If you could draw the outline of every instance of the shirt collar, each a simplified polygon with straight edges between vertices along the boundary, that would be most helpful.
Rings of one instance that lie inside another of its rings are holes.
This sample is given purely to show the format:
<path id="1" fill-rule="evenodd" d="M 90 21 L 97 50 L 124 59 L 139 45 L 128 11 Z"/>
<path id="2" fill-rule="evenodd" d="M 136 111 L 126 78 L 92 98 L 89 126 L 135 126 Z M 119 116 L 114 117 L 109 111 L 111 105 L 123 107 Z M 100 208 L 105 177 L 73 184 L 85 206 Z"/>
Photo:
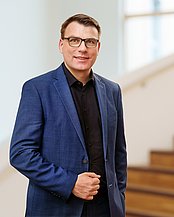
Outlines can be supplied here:
<path id="1" fill-rule="evenodd" d="M 75 83 L 80 82 L 80 81 L 76 79 L 73 75 L 67 68 L 64 63 L 62 63 L 63 69 L 68 82 L 69 86 L 71 86 Z M 89 78 L 89 79 L 88 83 L 91 79 L 93 84 L 94 84 L 94 77 L 92 69 L 91 70 Z"/>

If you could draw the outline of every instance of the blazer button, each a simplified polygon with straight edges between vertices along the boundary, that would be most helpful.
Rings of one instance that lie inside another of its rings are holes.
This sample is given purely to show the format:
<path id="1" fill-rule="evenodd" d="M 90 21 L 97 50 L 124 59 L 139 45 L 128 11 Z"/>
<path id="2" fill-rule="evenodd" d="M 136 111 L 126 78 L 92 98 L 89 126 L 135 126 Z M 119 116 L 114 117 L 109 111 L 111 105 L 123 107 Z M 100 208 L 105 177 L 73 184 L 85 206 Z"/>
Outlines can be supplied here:
<path id="1" fill-rule="evenodd" d="M 88 164 L 88 159 L 83 159 L 82 163 L 84 164 Z"/>

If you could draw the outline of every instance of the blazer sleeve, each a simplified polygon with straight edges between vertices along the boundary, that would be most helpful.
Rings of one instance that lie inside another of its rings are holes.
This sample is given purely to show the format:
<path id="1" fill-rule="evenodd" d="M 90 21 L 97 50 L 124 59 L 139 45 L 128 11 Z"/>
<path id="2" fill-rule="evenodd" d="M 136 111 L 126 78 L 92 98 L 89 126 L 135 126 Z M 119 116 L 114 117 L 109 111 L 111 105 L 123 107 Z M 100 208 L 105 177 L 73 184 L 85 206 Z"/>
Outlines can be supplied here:
<path id="1" fill-rule="evenodd" d="M 41 153 L 42 140 L 42 136 L 44 128 L 44 116 L 42 107 L 41 98 L 37 89 L 31 81 L 25 83 L 22 90 L 22 94 L 18 111 L 17 115 L 14 129 L 11 141 L 10 150 L 10 162 L 17 170 L 30 179 L 34 183 L 39 186 L 49 191 L 55 195 L 62 198 L 66 200 L 68 199 L 71 193 L 77 178 L 77 174 L 74 173 L 65 169 L 60 166 L 54 165 L 55 164 L 44 159 Z"/>
<path id="2" fill-rule="evenodd" d="M 118 87 L 118 88 L 116 100 L 118 116 L 117 135 L 116 140 L 115 159 L 115 165 L 117 177 L 118 185 L 120 192 L 124 195 L 126 189 L 127 175 L 127 157 L 126 144 L 124 130 L 124 125 L 123 112 L 122 99 L 121 90 L 119 86 Z"/>

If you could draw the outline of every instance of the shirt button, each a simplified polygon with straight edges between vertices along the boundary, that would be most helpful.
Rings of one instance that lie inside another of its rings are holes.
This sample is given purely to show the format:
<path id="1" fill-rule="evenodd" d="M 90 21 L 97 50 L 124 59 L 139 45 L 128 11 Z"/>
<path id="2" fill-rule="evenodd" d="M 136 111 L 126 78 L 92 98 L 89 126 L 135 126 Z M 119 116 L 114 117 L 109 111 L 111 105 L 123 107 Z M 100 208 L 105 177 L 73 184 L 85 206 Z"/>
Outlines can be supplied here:
<path id="1" fill-rule="evenodd" d="M 110 184 L 109 183 L 108 188 L 111 188 L 112 186 L 112 184 Z"/>
<path id="2" fill-rule="evenodd" d="M 88 159 L 84 159 L 82 162 L 83 164 L 87 164 L 88 163 Z"/>

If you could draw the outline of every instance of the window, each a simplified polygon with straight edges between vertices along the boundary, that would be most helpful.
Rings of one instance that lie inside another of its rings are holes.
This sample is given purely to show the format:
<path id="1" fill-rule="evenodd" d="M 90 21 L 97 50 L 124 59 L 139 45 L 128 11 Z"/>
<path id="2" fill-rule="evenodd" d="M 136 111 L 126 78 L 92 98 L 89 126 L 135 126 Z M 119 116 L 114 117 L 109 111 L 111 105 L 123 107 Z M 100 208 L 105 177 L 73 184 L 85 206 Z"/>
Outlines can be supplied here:
<path id="1" fill-rule="evenodd" d="M 124 46 L 125 50 L 124 53 L 124 62 L 125 69 L 122 71 L 131 71 L 136 69 L 157 59 L 168 55 L 174 52 L 174 40 L 173 42 L 174 34 L 174 1 L 168 0 L 125 0 L 124 9 Z"/>

